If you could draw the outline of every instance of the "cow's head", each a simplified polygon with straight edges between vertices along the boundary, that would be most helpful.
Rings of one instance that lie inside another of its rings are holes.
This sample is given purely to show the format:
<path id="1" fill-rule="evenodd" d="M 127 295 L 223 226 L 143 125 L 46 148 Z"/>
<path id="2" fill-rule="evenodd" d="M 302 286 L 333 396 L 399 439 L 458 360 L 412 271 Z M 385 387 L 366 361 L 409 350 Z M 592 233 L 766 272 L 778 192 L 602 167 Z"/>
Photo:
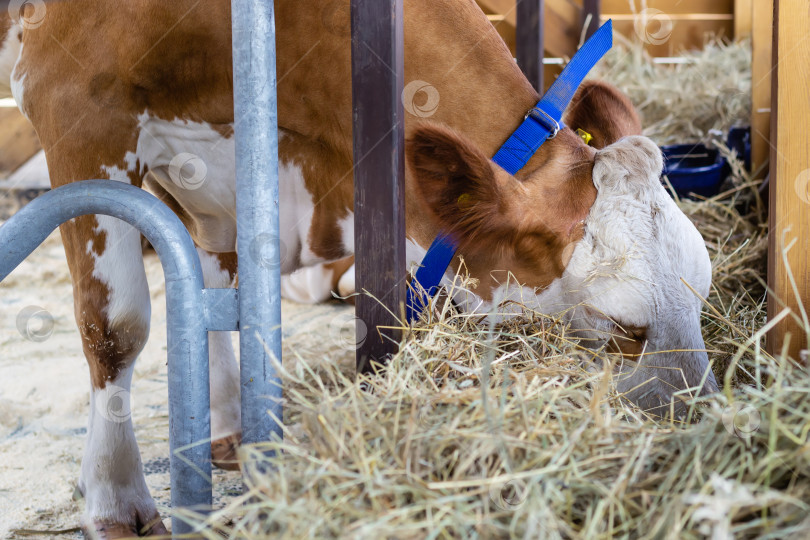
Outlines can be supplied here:
<path id="1" fill-rule="evenodd" d="M 514 299 L 548 313 L 563 313 L 586 346 L 597 347 L 604 345 L 624 354 L 617 388 L 642 408 L 657 414 L 667 414 L 672 401 L 677 415 L 685 410 L 682 399 L 672 394 L 702 386 L 701 394 L 716 391 L 716 383 L 710 370 L 700 327 L 700 301 L 685 283 L 704 296 L 708 294 L 711 276 L 710 261 L 702 237 L 661 186 L 662 157 L 657 145 L 640 134 L 639 120 L 629 101 L 618 90 L 598 82 L 583 85 L 565 118 L 567 125 L 593 134 L 592 147 L 568 128 L 544 145 L 526 169 L 515 178 L 498 167 L 467 138 L 443 126 L 425 124 L 412 131 L 407 148 L 409 168 L 423 202 L 429 209 L 442 229 L 455 235 L 471 275 L 481 281 L 478 291 L 485 300 Z M 505 286 L 509 274 L 524 287 Z M 678 394 L 688 398 L 695 391 Z"/>

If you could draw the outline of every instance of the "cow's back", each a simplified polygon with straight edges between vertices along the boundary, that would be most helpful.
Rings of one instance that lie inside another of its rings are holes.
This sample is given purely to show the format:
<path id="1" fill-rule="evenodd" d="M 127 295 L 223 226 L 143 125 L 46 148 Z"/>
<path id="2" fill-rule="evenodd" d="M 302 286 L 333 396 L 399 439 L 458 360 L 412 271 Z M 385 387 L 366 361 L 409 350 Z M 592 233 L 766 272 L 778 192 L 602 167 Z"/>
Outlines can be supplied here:
<path id="1" fill-rule="evenodd" d="M 88 112 L 125 112 L 134 116 L 146 110 L 165 118 L 184 117 L 218 124 L 232 122 L 232 103 L 222 97 L 230 94 L 232 86 L 229 6 L 227 2 L 208 0 L 196 2 L 162 2 L 158 1 L 118 2 L 110 0 L 73 0 L 63 3 L 49 3 L 47 14 L 38 28 L 26 30 L 23 36 L 23 52 L 17 72 L 23 74 L 26 99 L 22 106 L 36 126 L 51 120 L 47 112 L 59 107 L 69 110 L 84 106 Z"/>

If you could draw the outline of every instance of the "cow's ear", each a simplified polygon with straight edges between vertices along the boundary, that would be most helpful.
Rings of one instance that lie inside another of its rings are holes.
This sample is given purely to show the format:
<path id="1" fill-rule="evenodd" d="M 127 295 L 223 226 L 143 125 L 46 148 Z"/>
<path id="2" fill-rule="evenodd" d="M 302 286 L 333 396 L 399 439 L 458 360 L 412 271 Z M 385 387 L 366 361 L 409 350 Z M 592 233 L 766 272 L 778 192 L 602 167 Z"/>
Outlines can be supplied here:
<path id="1" fill-rule="evenodd" d="M 490 161 L 471 141 L 448 127 L 426 124 L 416 128 L 408 138 L 406 146 L 407 163 L 413 178 L 417 193 L 445 231 L 454 234 L 462 241 L 503 226 L 503 208 L 506 203 L 502 176 L 507 175 L 502 171 L 497 174 Z"/>
<path id="2" fill-rule="evenodd" d="M 598 149 L 608 146 L 623 137 L 633 135 L 641 135 L 641 124 L 638 113 L 627 96 L 615 87 L 601 81 L 587 81 L 580 86 L 564 116 L 564 123 L 574 130 L 580 129 L 592 136 L 591 145 Z"/>

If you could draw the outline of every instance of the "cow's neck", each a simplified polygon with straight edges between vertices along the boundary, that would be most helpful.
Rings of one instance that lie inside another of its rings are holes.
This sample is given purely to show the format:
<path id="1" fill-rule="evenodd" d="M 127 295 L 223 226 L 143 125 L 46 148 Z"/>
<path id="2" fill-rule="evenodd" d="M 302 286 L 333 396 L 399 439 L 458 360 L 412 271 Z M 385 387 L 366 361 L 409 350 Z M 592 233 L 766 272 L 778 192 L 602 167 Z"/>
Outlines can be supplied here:
<path id="1" fill-rule="evenodd" d="M 489 22 L 472 2 L 413 0 L 407 6 L 424 2 L 426 10 L 406 11 L 406 84 L 412 81 L 423 81 L 436 89 L 440 100 L 434 113 L 424 119 L 406 112 L 409 131 L 421 122 L 443 122 L 469 138 L 488 156 L 492 156 L 523 121 L 526 114 L 541 98 L 520 70 L 503 41 Z M 413 178 L 409 178 L 408 236 L 426 249 L 438 233 L 435 223 L 425 215 L 428 210 L 416 202 Z M 521 178 L 555 155 L 559 143 L 549 140 L 517 176 Z M 476 261 L 466 257 L 470 270 L 487 268 L 493 261 Z M 427 95 L 416 96 L 416 106 L 423 105 Z M 406 91 L 406 108 L 410 105 Z"/>
<path id="2" fill-rule="evenodd" d="M 492 156 L 521 123 L 528 111 L 540 98 L 519 69 L 505 44 L 486 17 L 472 0 L 406 0 L 405 8 L 405 86 L 421 81 L 438 92 L 439 101 L 435 111 L 424 109 L 427 93 L 418 92 L 411 103 L 407 92 L 404 98 L 411 111 L 406 113 L 406 137 L 419 122 L 437 122 L 447 124 L 471 140 L 487 155 Z M 352 162 L 351 42 L 349 32 L 349 0 L 324 14 L 319 10 L 301 10 L 293 0 L 276 2 L 279 56 L 279 119 L 281 127 L 318 141 L 341 157 L 341 163 L 330 167 L 336 170 Z M 427 209 L 419 203 L 412 176 L 406 179 L 406 227 L 409 240 L 426 250 L 440 230 Z M 322 200 L 321 193 L 328 194 L 331 206 L 353 207 L 352 189 L 336 189 L 331 178 L 311 178 L 307 183 L 315 200 Z M 518 176 L 528 174 L 542 163 L 560 156 L 554 149 L 563 145 L 555 140 L 547 142 Z M 467 255 L 467 263 L 486 274 L 493 261 L 476 261 Z M 352 177 L 350 170 L 336 176 L 341 179 Z M 555 188 L 546 191 L 554 198 Z M 549 175 L 548 181 L 553 183 L 555 176 Z M 329 23 L 324 31 L 324 21 Z"/>
<path id="3" fill-rule="evenodd" d="M 439 98 L 438 108 L 426 119 L 446 123 L 473 140 L 485 154 L 492 156 L 519 124 L 528 110 L 537 103 L 539 96 L 521 72 L 502 39 L 488 20 L 474 3 L 444 0 L 412 0 L 406 13 L 406 84 L 420 80 L 436 88 Z M 409 124 L 418 119 L 415 115 L 406 113 Z M 416 96 L 417 105 L 426 98 L 425 94 Z M 421 4 L 423 9 L 415 9 Z"/>

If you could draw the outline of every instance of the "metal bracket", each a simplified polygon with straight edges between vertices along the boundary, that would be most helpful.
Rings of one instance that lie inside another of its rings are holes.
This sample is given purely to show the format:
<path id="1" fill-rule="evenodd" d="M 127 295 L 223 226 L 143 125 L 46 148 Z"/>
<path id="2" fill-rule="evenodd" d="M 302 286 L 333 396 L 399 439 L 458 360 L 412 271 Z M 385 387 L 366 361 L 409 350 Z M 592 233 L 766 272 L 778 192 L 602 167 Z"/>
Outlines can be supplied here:
<path id="1" fill-rule="evenodd" d="M 553 118 L 544 110 L 538 107 L 533 107 L 527 114 L 523 120 L 527 119 L 530 117 L 539 123 L 548 130 L 551 132 L 546 139 L 554 139 L 561 129 L 560 123 Z"/>

